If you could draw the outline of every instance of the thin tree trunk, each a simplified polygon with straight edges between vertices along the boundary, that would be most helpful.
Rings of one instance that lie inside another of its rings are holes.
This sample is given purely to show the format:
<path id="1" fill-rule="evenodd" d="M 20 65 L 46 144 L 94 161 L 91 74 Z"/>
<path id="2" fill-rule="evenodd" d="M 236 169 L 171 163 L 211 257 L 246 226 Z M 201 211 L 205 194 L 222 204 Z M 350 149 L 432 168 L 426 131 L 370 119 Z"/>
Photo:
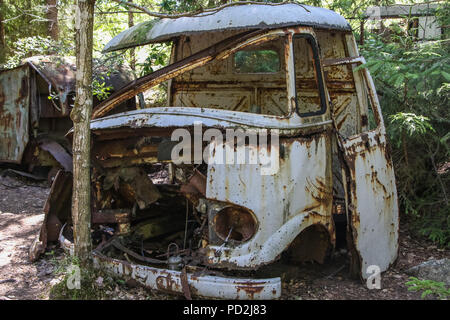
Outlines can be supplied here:
<path id="1" fill-rule="evenodd" d="M 5 61 L 6 55 L 6 45 L 5 32 L 3 20 L 4 18 L 3 14 L 4 6 L 4 1 L 2 0 L 0 0 L 0 63 L 2 63 Z"/>
<path id="2" fill-rule="evenodd" d="M 58 40 L 59 36 L 58 15 L 57 0 L 47 0 L 47 10 L 48 28 L 48 33 L 51 38 L 55 40 Z"/>
<path id="3" fill-rule="evenodd" d="M 90 204 L 90 121 L 92 110 L 93 99 L 92 92 L 92 67 L 93 33 L 94 7 L 95 0 L 77 0 L 75 29 L 76 33 L 75 39 L 76 47 L 76 64 L 77 68 L 76 81 L 76 97 L 73 109 L 71 113 L 71 118 L 74 124 L 73 145 L 72 144 L 73 158 L 73 183 L 72 206 L 72 217 L 74 228 L 74 244 L 75 254 L 79 259 L 83 266 L 89 263 L 91 248 L 90 223 L 91 219 Z"/>
<path id="4" fill-rule="evenodd" d="M 136 49 L 132 48 L 130 50 L 130 66 L 134 73 L 136 65 L 135 50 Z M 128 27 L 130 28 L 134 26 L 134 17 L 133 12 L 129 11 L 128 12 Z"/>

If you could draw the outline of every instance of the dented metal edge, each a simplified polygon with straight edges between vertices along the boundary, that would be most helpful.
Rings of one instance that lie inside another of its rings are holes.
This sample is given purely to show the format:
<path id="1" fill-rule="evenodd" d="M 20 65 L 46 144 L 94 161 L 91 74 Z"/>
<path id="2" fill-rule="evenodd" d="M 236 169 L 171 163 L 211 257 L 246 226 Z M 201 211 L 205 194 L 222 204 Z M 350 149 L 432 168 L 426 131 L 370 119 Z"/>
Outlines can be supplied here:
<path id="1" fill-rule="evenodd" d="M 197 121 L 201 120 L 203 125 L 207 126 L 230 127 L 238 125 L 242 125 L 250 127 L 268 129 L 292 129 L 301 128 L 318 127 L 331 124 L 331 120 L 327 120 L 313 123 L 303 123 L 301 119 L 295 114 L 290 118 L 282 118 L 275 116 L 263 115 L 218 109 L 183 107 L 163 107 L 159 108 L 150 108 L 130 111 L 98 119 L 91 121 L 91 130 L 98 130 L 111 129 L 128 126 L 133 128 L 148 127 L 180 127 L 191 126 Z M 73 132 L 72 128 L 69 133 Z"/>

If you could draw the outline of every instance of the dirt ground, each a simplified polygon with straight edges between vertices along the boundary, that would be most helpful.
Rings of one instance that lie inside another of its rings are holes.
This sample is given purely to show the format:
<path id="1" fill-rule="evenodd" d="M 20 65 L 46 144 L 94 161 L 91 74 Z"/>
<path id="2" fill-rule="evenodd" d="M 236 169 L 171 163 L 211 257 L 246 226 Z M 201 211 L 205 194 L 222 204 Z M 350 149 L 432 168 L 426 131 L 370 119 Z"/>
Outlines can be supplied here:
<path id="1" fill-rule="evenodd" d="M 0 177 L 0 300 L 17 299 L 48 299 L 51 287 L 61 280 L 61 275 L 56 272 L 57 261 L 64 258 L 62 250 L 54 246 L 49 249 L 46 255 L 33 264 L 28 261 L 28 249 L 38 231 L 43 218 L 42 209 L 50 189 L 45 182 L 36 182 L 8 176 L 4 177 Z M 330 260 L 323 265 L 309 264 L 298 266 L 277 263 L 262 271 L 269 276 L 281 276 L 283 283 L 282 299 L 308 300 L 313 299 L 361 299 L 365 300 L 380 299 L 397 300 L 420 299 L 420 293 L 408 291 L 405 284 L 409 276 L 403 271 L 426 260 L 450 257 L 450 250 L 442 250 L 426 242 L 413 239 L 406 230 L 405 226 L 401 224 L 399 258 L 393 267 L 382 275 L 381 290 L 369 290 L 360 281 L 351 279 L 348 275 L 348 259 L 346 250 L 338 250 Z M 137 286 L 131 283 L 118 283 L 111 292 L 107 292 L 112 299 L 179 299 L 183 297 L 166 295 Z"/>

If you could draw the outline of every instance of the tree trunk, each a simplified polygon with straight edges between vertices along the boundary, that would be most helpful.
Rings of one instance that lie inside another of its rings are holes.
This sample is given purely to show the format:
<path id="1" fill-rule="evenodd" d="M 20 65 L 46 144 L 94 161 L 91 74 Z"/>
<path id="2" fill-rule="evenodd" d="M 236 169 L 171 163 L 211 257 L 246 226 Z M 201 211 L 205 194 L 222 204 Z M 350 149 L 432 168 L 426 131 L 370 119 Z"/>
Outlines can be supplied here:
<path id="1" fill-rule="evenodd" d="M 3 20 L 4 18 L 3 14 L 4 6 L 4 1 L 2 0 L 0 0 L 0 63 L 2 63 L 5 61 L 6 57 L 6 45 L 5 32 Z"/>
<path id="2" fill-rule="evenodd" d="M 73 154 L 73 183 L 72 206 L 72 217 L 74 228 L 74 244 L 75 254 L 79 259 L 82 265 L 89 263 L 91 248 L 90 223 L 91 219 L 90 204 L 90 121 L 92 110 L 93 101 L 92 90 L 92 67 L 93 33 L 94 7 L 95 0 L 77 0 L 75 23 L 76 63 L 77 68 L 76 81 L 76 97 L 71 116 L 74 126 L 72 150 Z"/>
<path id="3" fill-rule="evenodd" d="M 135 50 L 136 49 L 132 48 L 130 50 L 130 66 L 134 73 L 136 65 Z M 134 26 L 134 17 L 132 12 L 130 11 L 128 11 L 128 27 L 130 28 Z"/>
<path id="4" fill-rule="evenodd" d="M 47 0 L 47 10 L 48 28 L 48 35 L 54 40 L 58 40 L 59 36 L 58 17 L 58 15 L 57 0 Z"/>

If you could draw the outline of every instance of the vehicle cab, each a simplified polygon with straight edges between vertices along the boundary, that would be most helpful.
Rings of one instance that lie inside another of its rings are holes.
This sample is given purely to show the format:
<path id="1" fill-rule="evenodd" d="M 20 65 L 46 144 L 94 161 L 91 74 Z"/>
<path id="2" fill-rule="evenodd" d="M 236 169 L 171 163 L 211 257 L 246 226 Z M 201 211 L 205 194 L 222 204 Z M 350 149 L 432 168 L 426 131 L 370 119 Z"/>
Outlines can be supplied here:
<path id="1" fill-rule="evenodd" d="M 322 264 L 335 247 L 338 227 L 342 229 L 351 255 L 351 271 L 365 279 L 371 274 L 369 266 L 375 265 L 383 272 L 396 259 L 398 246 L 398 213 L 395 180 L 380 107 L 372 79 L 360 56 L 350 26 L 344 18 L 329 10 L 296 4 L 247 4 L 189 17 L 144 22 L 119 34 L 106 46 L 105 52 L 169 40 L 172 44 L 170 64 L 125 86 L 94 109 L 91 125 L 93 142 L 92 155 L 93 160 L 94 216 L 100 221 L 116 221 L 118 233 L 143 242 L 152 252 L 180 258 L 179 270 L 153 255 L 133 255 L 136 264 L 106 255 L 107 246 L 119 251 L 129 250 L 134 241 L 110 242 L 94 252 L 96 263 L 116 273 L 130 276 L 150 287 L 175 292 L 185 292 L 186 286 L 201 296 L 232 298 L 277 298 L 281 291 L 280 279 L 240 279 L 195 275 L 201 266 L 210 270 L 254 270 L 278 260 L 282 254 L 295 261 L 315 261 Z M 167 83 L 167 107 L 152 106 L 109 116 L 103 116 L 126 99 L 148 90 L 161 83 Z M 70 214 L 66 214 L 64 219 L 70 223 Z"/>

